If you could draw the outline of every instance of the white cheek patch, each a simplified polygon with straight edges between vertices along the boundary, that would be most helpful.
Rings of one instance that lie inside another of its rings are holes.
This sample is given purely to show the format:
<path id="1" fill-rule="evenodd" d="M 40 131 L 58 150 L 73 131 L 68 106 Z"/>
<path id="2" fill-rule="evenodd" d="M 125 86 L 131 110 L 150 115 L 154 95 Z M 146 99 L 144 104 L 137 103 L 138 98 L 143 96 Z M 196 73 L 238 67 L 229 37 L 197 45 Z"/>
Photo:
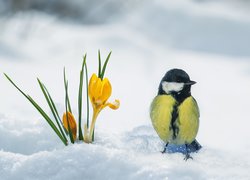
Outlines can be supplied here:
<path id="1" fill-rule="evenodd" d="M 184 83 L 170 82 L 163 81 L 162 84 L 162 89 L 168 94 L 171 92 L 178 92 L 182 90 L 184 86 Z"/>

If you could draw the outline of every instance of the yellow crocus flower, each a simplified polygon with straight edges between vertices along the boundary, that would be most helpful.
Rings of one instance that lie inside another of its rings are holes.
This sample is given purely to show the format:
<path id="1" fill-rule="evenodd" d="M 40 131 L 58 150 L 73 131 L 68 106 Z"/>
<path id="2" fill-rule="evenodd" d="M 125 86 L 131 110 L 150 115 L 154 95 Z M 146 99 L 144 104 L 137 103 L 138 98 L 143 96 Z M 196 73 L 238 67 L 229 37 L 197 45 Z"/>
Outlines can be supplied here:
<path id="1" fill-rule="evenodd" d="M 97 117 L 101 110 L 108 106 L 109 107 L 114 110 L 119 108 L 120 104 L 120 101 L 116 99 L 114 103 L 107 102 L 112 93 L 112 87 L 108 79 L 106 78 L 103 79 L 103 80 L 100 78 L 95 74 L 93 74 L 90 80 L 89 85 L 89 97 L 92 104 L 93 110 L 93 115 L 91 124 L 90 129 L 89 140 L 93 138 L 90 137 L 92 137 L 95 124 Z"/>
<path id="2" fill-rule="evenodd" d="M 73 113 L 67 112 L 67 114 L 65 112 L 63 115 L 63 125 L 65 129 L 69 132 L 68 126 L 68 121 L 69 123 L 70 127 L 73 137 L 74 141 L 76 140 L 77 134 L 77 126 L 76 121 L 73 115 L 71 114 Z M 67 122 L 67 117 L 68 115 L 68 120 Z"/>

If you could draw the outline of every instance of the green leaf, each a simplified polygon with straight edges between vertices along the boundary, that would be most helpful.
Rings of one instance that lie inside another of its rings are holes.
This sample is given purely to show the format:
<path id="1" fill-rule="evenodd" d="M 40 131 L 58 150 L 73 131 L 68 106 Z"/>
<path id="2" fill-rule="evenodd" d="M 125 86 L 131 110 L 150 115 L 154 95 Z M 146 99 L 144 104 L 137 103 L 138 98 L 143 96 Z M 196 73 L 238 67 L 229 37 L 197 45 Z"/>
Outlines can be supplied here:
<path id="1" fill-rule="evenodd" d="M 87 111 L 87 128 L 89 128 L 89 96 L 88 81 L 88 72 L 87 63 L 85 66 L 85 76 L 86 80 L 85 78 L 86 84 L 86 96 L 87 98 L 86 97 Z"/>
<path id="2" fill-rule="evenodd" d="M 106 59 L 103 67 L 102 70 L 100 77 L 102 80 L 103 78 L 105 73 L 106 67 L 110 58 L 110 57 L 112 53 L 112 50 L 108 55 Z"/>
<path id="3" fill-rule="evenodd" d="M 86 53 L 85 56 L 83 58 L 82 69 L 81 67 L 80 76 L 79 88 L 78 97 L 78 112 L 79 118 L 78 118 L 79 134 L 79 140 L 83 140 L 83 135 L 81 126 L 82 112 L 82 95 L 83 83 L 84 67 L 86 63 L 86 55 L 87 57 Z"/>
<path id="4" fill-rule="evenodd" d="M 74 141 L 71 129 L 68 118 L 68 113 L 66 112 L 68 112 L 72 113 L 70 104 L 69 100 L 68 91 L 68 81 L 66 80 L 66 76 L 65 67 L 64 70 L 64 78 L 65 94 L 65 100 L 66 114 L 66 118 L 68 126 L 68 131 L 70 138 L 71 143 L 74 143 Z"/>
<path id="5" fill-rule="evenodd" d="M 69 112 L 72 113 L 70 102 L 68 92 L 68 82 L 66 78 L 66 71 L 64 67 L 64 81 L 66 96 L 66 101 L 68 108 Z"/>
<path id="6" fill-rule="evenodd" d="M 60 132 L 57 128 L 53 122 L 40 106 L 28 95 L 25 94 L 11 79 L 8 75 L 4 73 L 5 76 L 10 82 L 23 96 L 27 98 L 30 102 L 38 111 L 44 118 L 50 126 L 61 140 L 67 147 L 67 142 L 63 137 Z"/>
<path id="7" fill-rule="evenodd" d="M 49 117 L 39 105 L 29 96 L 28 95 L 28 99 L 33 105 L 40 113 L 45 119 L 49 124 L 51 127 L 59 137 L 65 145 L 67 145 L 67 141 L 63 138 L 59 131 L 53 122 Z"/>
<path id="8" fill-rule="evenodd" d="M 27 98 L 29 97 L 15 84 L 8 75 L 4 73 L 5 76 L 11 83 L 16 89 L 19 89 L 17 90 Z"/>
<path id="9" fill-rule="evenodd" d="M 67 95 L 67 90 L 66 90 L 65 99 L 66 114 L 66 118 L 68 127 L 68 130 L 70 138 L 71 143 L 74 144 L 74 140 L 70 125 L 68 117 L 68 113 L 66 112 L 68 112 L 68 108 Z M 67 89 L 68 84 L 65 85 L 66 88 L 64 88 Z"/>
<path id="10" fill-rule="evenodd" d="M 49 94 L 49 93 L 44 84 L 37 78 L 39 85 L 41 89 L 48 104 L 53 115 L 55 120 L 56 120 L 57 126 L 58 126 L 61 133 L 64 139 L 67 141 L 67 139 L 63 131 L 61 125 L 63 125 L 58 123 L 61 122 L 61 121 L 58 114 L 57 110 L 51 97 Z"/>
<path id="11" fill-rule="evenodd" d="M 101 60 L 101 54 L 99 49 L 98 51 L 98 60 L 99 64 L 98 69 L 98 76 L 100 79 L 101 75 L 101 67 L 102 69 Z"/>
<path id="12" fill-rule="evenodd" d="M 49 98 L 53 108 L 56 114 L 57 118 L 59 121 L 64 130 L 64 131 L 68 136 L 68 133 L 64 126 L 58 113 L 57 109 L 53 100 L 50 95 L 50 94 L 45 86 L 43 85 L 44 88 Z"/>

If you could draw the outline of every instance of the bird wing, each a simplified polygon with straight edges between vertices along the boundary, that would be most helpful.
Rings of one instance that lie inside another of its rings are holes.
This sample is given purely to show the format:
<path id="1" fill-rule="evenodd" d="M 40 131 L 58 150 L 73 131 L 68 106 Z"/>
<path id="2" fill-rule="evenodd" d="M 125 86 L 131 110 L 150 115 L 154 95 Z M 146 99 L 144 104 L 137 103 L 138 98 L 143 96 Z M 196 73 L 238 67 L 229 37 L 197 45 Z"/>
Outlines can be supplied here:
<path id="1" fill-rule="evenodd" d="M 151 120 L 154 128 L 159 136 L 164 142 L 168 142 L 170 140 L 168 139 L 172 137 L 172 129 L 170 128 L 172 116 L 173 107 L 176 103 L 176 101 L 172 96 L 168 95 L 157 95 L 153 100 L 151 104 L 150 113 Z"/>

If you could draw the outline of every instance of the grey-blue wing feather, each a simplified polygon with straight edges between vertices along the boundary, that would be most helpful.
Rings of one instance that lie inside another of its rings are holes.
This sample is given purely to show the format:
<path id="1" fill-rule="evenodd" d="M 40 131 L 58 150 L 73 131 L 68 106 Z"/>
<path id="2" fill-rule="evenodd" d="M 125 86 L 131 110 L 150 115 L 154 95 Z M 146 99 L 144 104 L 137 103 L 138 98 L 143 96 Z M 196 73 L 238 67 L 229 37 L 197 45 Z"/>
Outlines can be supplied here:
<path id="1" fill-rule="evenodd" d="M 166 152 L 169 153 L 181 153 L 186 154 L 186 148 L 185 144 L 181 145 L 169 144 L 167 147 Z M 190 144 L 188 144 L 188 151 L 189 153 L 198 152 L 202 147 L 196 139 Z"/>

